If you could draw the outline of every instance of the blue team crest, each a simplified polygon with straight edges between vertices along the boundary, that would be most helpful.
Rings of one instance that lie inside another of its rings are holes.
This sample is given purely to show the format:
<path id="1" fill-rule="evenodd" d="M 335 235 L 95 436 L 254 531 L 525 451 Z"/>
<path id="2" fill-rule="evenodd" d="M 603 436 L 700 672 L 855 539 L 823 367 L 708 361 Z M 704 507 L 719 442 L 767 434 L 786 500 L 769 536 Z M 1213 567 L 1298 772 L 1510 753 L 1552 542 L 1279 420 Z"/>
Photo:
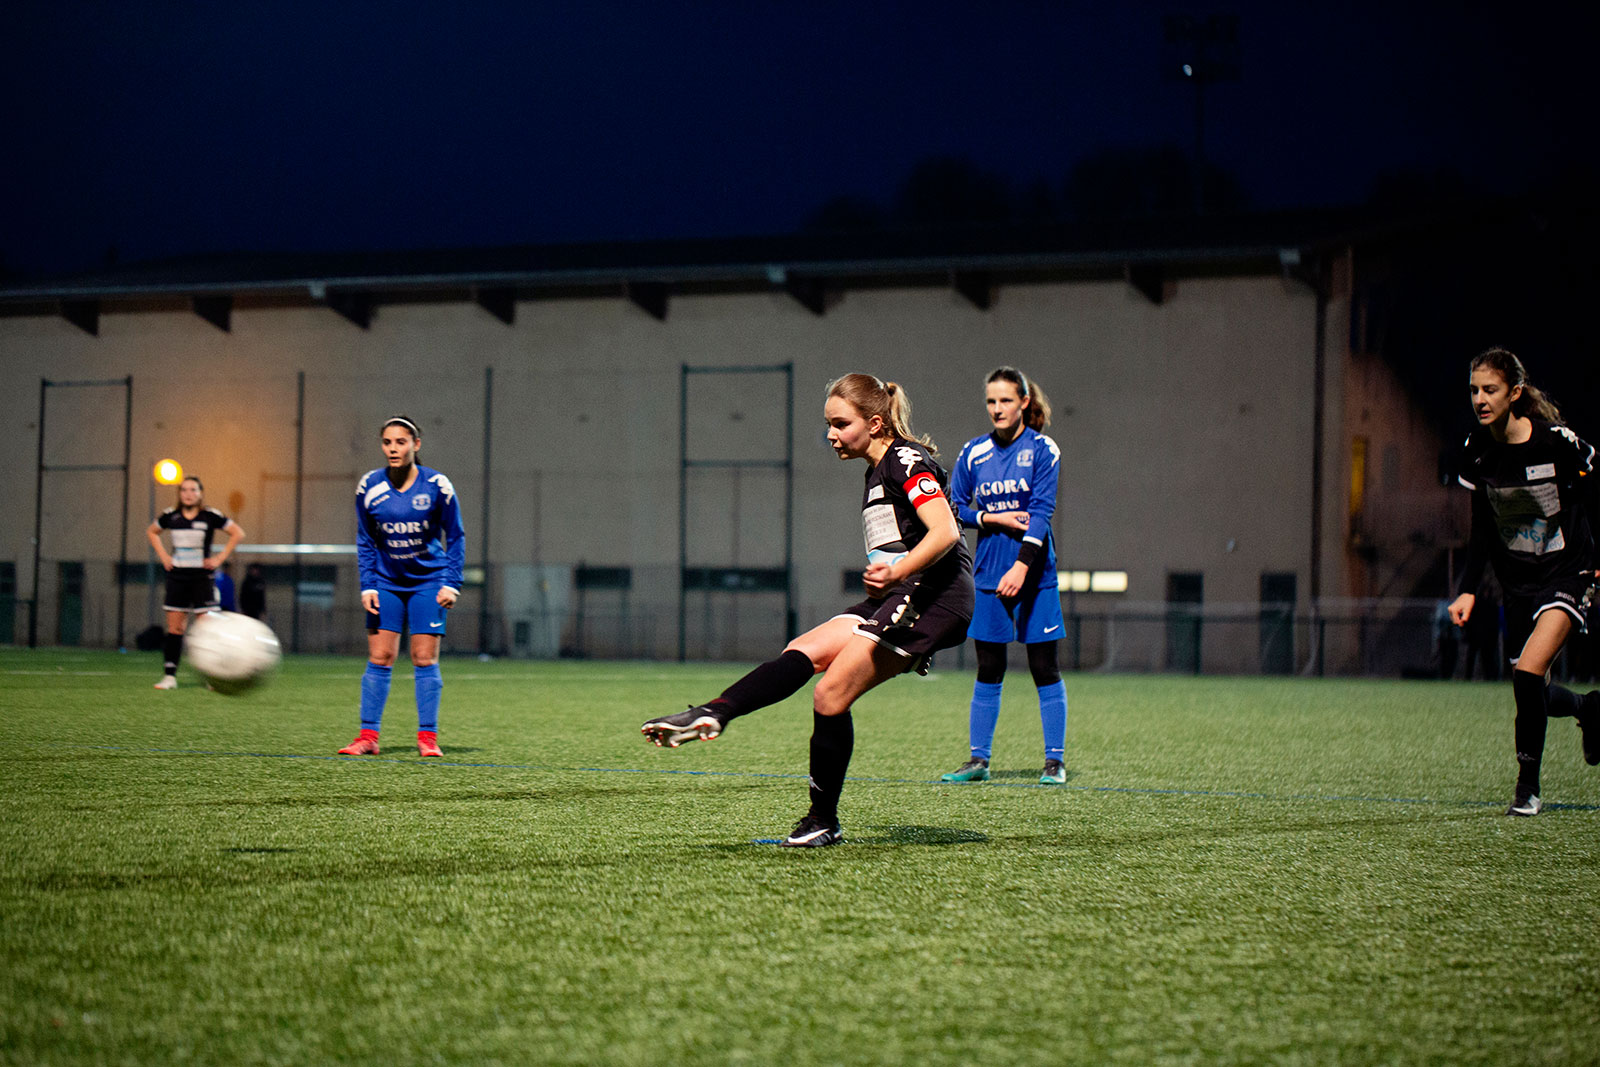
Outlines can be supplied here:
<path id="1" fill-rule="evenodd" d="M 425 493 L 415 495 L 412 499 L 412 506 L 414 510 L 425 511 L 431 507 L 432 501 L 431 497 Z"/>
<path id="2" fill-rule="evenodd" d="M 1030 449 L 1026 449 L 1019 452 L 1016 459 L 1017 466 L 1022 467 L 1031 467 L 1033 460 L 1033 451 Z"/>

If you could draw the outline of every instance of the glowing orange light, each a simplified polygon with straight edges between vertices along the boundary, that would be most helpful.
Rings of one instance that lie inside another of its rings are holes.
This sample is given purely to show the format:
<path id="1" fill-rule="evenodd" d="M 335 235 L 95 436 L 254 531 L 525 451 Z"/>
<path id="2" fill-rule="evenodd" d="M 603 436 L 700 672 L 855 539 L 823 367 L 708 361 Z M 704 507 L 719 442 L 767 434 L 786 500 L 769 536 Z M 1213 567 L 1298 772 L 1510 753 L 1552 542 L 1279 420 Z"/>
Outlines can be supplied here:
<path id="1" fill-rule="evenodd" d="M 153 469 L 154 480 L 160 485 L 178 485 L 183 479 L 183 473 L 181 465 L 177 461 L 170 459 L 162 459 L 156 463 Z"/>

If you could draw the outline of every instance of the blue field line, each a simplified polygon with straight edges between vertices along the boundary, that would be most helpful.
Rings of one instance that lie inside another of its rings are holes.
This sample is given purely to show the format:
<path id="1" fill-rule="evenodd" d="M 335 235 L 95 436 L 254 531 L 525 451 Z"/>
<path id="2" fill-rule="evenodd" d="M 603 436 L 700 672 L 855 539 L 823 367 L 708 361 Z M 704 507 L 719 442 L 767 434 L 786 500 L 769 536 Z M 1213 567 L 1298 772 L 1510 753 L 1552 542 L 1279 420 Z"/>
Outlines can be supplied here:
<path id="1" fill-rule="evenodd" d="M 300 760 L 368 764 L 378 763 L 414 767 L 543 771 L 792 780 L 807 780 L 806 774 L 776 772 L 720 771 L 656 768 L 598 767 L 456 761 L 433 759 L 323 755 L 318 754 L 174 749 L 70 743 L 45 743 L 42 747 L 69 748 L 166 756 Z M 1349 802 L 1473 808 L 1495 807 L 1504 802 L 1489 800 L 1446 800 L 1423 797 L 1391 797 L 1337 794 L 1296 794 L 1280 795 L 1260 792 L 1124 786 L 1052 785 L 1030 782 L 947 783 L 937 780 L 848 776 L 847 781 L 856 783 L 945 787 L 960 789 L 1021 789 L 1159 796 L 1277 801 Z M 1600 804 L 1548 803 L 1545 810 L 1600 811 Z"/>

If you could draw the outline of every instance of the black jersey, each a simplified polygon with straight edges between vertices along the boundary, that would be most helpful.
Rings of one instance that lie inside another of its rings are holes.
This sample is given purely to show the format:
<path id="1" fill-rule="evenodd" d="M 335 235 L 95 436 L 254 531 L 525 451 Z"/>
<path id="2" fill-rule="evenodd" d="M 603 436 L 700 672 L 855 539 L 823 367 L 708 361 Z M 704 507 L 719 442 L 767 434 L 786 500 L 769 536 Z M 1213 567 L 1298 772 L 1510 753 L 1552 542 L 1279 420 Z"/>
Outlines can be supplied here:
<path id="1" fill-rule="evenodd" d="M 1595 487 L 1594 449 L 1565 426 L 1534 419 L 1530 440 L 1515 444 L 1496 441 L 1486 428 L 1475 431 L 1465 443 L 1458 481 L 1472 492 L 1472 528 L 1467 567 L 1459 589 L 1475 593 L 1486 563 L 1491 564 L 1508 597 L 1533 596 L 1556 581 L 1595 567 L 1595 545 L 1589 511 Z"/>
<path id="2" fill-rule="evenodd" d="M 180 507 L 175 507 L 162 512 L 157 521 L 158 525 L 169 532 L 174 570 L 204 570 L 204 560 L 209 557 L 215 532 L 226 527 L 231 520 L 212 508 L 202 507 L 194 518 L 185 518 Z"/>
<path id="3" fill-rule="evenodd" d="M 869 562 L 892 563 L 918 545 L 929 532 L 915 510 L 929 500 L 940 499 L 949 507 L 948 476 L 922 445 L 903 438 L 894 438 L 883 458 L 866 473 L 862 507 L 863 534 Z M 943 557 L 896 588 L 900 595 L 916 590 L 915 603 L 926 605 L 954 586 L 971 583 L 971 557 L 964 540 L 958 537 L 956 544 Z"/>

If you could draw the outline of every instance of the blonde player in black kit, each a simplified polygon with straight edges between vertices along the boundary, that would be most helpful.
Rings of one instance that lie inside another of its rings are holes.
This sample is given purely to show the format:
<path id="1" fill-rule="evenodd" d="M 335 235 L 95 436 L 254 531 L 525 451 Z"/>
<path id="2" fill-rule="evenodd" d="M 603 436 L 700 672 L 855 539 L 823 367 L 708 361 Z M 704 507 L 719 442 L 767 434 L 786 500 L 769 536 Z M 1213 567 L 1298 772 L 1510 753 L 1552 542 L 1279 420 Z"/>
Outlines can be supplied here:
<path id="1" fill-rule="evenodd" d="M 1547 682 L 1547 673 L 1572 631 L 1584 632 L 1596 580 L 1595 450 L 1563 424 L 1557 408 L 1530 383 L 1521 360 L 1503 348 L 1491 348 L 1470 363 L 1470 396 L 1479 427 L 1466 441 L 1459 481 L 1472 492 L 1472 523 L 1468 562 L 1449 614 L 1458 627 L 1470 619 L 1484 566 L 1490 564 L 1503 587 L 1516 714 L 1513 733 L 1519 773 L 1507 815 L 1534 816 L 1542 810 L 1540 771 L 1548 717 L 1575 717 L 1580 728 L 1584 758 L 1591 765 L 1600 764 L 1600 691 L 1582 696 Z"/>
<path id="2" fill-rule="evenodd" d="M 147 529 L 147 537 L 167 573 L 165 600 L 164 675 L 153 687 L 162 690 L 177 688 L 176 673 L 189 617 L 218 608 L 215 572 L 225 563 L 245 534 L 237 523 L 204 504 L 202 483 L 196 476 L 183 477 L 178 490 L 178 505 L 163 512 Z M 213 555 L 212 548 L 214 534 L 219 530 L 229 535 L 226 544 Z M 173 544 L 170 554 L 160 540 L 164 529 Z"/>
<path id="3" fill-rule="evenodd" d="M 730 720 L 791 697 L 820 671 L 814 694 L 813 734 L 810 745 L 810 809 L 782 845 L 790 847 L 823 847 L 843 841 L 836 811 L 854 744 L 851 704 L 870 689 L 910 669 L 925 672 L 933 652 L 963 643 L 975 603 L 970 559 L 949 498 L 946 473 L 935 461 L 932 442 L 911 433 L 909 399 L 899 385 L 864 374 L 848 374 L 829 384 L 824 412 L 829 442 L 841 460 L 862 459 L 868 464 L 861 511 L 868 563 L 862 577 L 869 597 L 792 641 L 781 656 L 754 669 L 712 701 L 642 725 L 642 733 L 657 746 L 677 747 L 686 740 L 710 740 L 720 735 Z"/>

